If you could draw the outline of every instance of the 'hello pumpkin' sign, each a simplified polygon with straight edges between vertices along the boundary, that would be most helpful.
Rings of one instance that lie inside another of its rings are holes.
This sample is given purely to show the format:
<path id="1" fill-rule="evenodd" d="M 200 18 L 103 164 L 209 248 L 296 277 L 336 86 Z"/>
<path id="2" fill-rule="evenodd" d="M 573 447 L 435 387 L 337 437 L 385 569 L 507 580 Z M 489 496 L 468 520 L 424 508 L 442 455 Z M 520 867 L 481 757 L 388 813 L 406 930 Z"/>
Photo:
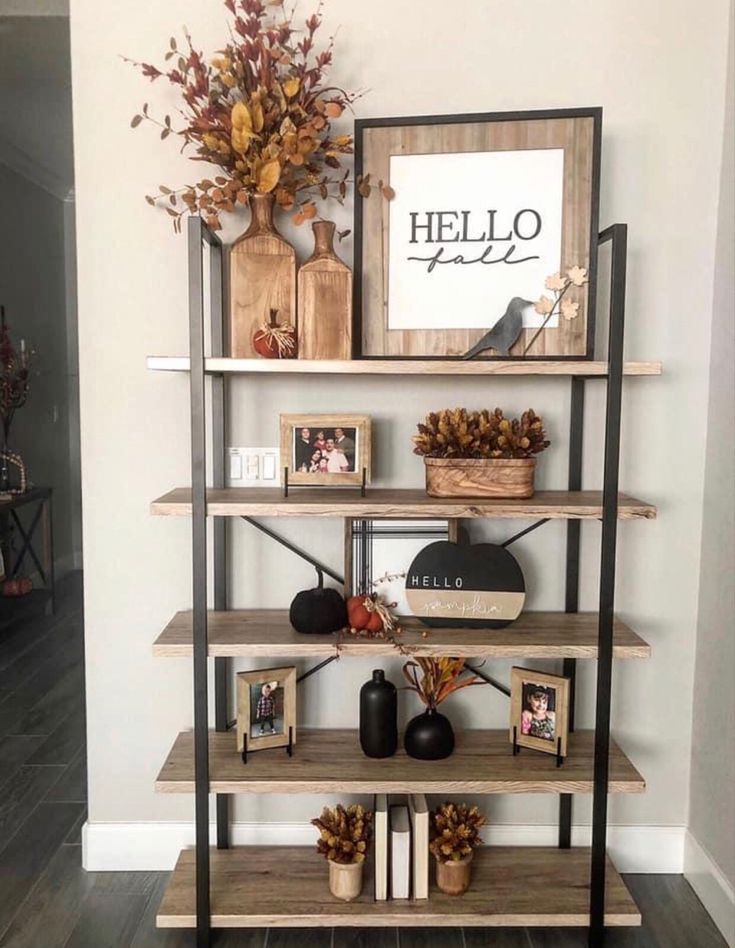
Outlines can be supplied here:
<path id="1" fill-rule="evenodd" d="M 457 545 L 443 540 L 427 545 L 413 560 L 406 577 L 406 597 L 413 613 L 428 626 L 495 628 L 504 627 L 516 619 L 522 610 L 525 599 L 525 585 L 522 572 L 516 560 L 505 548 L 493 544 Z"/>

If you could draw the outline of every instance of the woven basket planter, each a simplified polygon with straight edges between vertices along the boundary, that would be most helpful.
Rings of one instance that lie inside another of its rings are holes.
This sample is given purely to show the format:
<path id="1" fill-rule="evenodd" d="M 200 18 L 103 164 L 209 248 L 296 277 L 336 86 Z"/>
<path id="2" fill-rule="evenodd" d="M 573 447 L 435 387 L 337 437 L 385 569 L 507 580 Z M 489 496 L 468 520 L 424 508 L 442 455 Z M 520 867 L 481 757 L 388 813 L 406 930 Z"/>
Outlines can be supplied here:
<path id="1" fill-rule="evenodd" d="M 442 498 L 461 497 L 472 497 L 526 499 L 533 496 L 536 459 L 473 459 L 425 457 L 426 481 L 426 491 L 430 496 Z"/>

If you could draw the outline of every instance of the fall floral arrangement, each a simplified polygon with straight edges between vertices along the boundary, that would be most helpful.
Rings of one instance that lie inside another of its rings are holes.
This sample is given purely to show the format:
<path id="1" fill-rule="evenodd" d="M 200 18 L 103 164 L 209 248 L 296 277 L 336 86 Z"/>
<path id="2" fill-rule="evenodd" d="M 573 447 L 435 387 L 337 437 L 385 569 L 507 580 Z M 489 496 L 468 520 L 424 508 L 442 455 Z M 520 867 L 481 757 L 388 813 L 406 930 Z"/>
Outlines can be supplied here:
<path id="1" fill-rule="evenodd" d="M 486 818 L 475 805 L 471 807 L 463 803 L 457 804 L 446 802 L 430 813 L 430 831 L 431 835 L 430 850 L 438 861 L 444 863 L 459 861 L 469 855 L 484 842 L 479 834 L 480 827 L 486 823 Z"/>
<path id="2" fill-rule="evenodd" d="M 35 353 L 26 346 L 25 340 L 21 340 L 19 352 L 15 347 L 10 337 L 10 332 L 6 322 L 4 306 L 0 306 L 0 418 L 3 428 L 4 441 L 6 445 L 10 427 L 16 410 L 24 405 L 28 396 L 30 380 L 29 369 Z"/>
<path id="3" fill-rule="evenodd" d="M 327 859 L 340 864 L 360 863 L 364 861 L 371 835 L 373 814 L 357 803 L 346 808 L 339 804 L 333 808 L 325 807 L 319 817 L 312 819 L 311 823 L 319 830 L 320 836 L 317 842 L 317 851 Z"/>
<path id="4" fill-rule="evenodd" d="M 530 458 L 546 449 L 549 445 L 541 418 L 531 409 L 524 412 L 520 419 L 506 419 L 501 409 L 468 412 L 465 408 L 428 413 L 424 423 L 417 424 L 418 434 L 412 437 L 415 454 L 433 458 L 461 458 L 476 459 L 515 458 Z"/>
<path id="5" fill-rule="evenodd" d="M 481 679 L 471 673 L 465 665 L 465 658 L 443 658 L 417 657 L 404 664 L 402 671 L 408 683 L 408 690 L 414 691 L 428 709 L 435 709 L 452 693 L 462 688 L 483 683 Z"/>
<path id="6" fill-rule="evenodd" d="M 349 169 L 341 171 L 343 156 L 353 151 L 353 140 L 350 134 L 335 134 L 331 125 L 358 96 L 328 83 L 326 75 L 332 63 L 333 39 L 318 50 L 315 37 L 321 27 L 321 8 L 297 25 L 293 11 L 287 15 L 282 0 L 266 3 L 259 0 L 223 0 L 230 18 L 228 41 L 213 55 L 207 56 L 195 47 L 187 30 L 183 49 L 172 36 L 162 69 L 150 63 L 133 63 L 152 82 L 164 77 L 180 94 L 182 101 L 177 122 L 166 114 L 162 121 L 152 116 L 146 103 L 130 122 L 134 128 L 146 121 L 159 127 L 161 140 L 173 135 L 183 140 L 182 150 L 194 160 L 217 166 L 222 173 L 174 190 L 161 184 L 159 194 L 145 198 L 152 205 L 162 204 L 180 232 L 182 215 L 200 213 L 212 229 L 221 228 L 220 215 L 248 202 L 251 194 L 272 194 L 278 206 L 293 213 L 294 224 L 316 217 L 315 199 L 335 198 L 341 203 L 345 196 Z"/>

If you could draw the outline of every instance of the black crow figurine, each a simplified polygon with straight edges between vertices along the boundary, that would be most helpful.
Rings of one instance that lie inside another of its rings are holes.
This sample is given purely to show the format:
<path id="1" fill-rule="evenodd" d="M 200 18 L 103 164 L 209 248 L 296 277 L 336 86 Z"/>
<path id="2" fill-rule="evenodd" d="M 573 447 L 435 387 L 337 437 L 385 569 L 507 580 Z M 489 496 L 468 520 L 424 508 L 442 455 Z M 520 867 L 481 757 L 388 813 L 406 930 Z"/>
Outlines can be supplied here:
<path id="1" fill-rule="evenodd" d="M 522 320 L 523 310 L 533 302 L 515 296 L 509 303 L 505 313 L 498 321 L 462 358 L 468 360 L 473 358 L 483 351 L 489 348 L 495 349 L 498 355 L 508 357 L 510 349 L 519 337 L 522 329 Z"/>

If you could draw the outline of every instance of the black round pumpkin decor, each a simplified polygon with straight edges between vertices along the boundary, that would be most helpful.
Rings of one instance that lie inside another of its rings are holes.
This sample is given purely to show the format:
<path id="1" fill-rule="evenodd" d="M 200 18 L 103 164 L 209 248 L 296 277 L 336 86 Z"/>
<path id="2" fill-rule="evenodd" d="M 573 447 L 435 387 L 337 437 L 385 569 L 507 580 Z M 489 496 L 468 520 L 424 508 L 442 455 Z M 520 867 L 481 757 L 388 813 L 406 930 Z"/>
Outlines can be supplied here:
<path id="1" fill-rule="evenodd" d="M 406 578 L 406 597 L 412 611 L 424 624 L 435 627 L 456 627 L 501 628 L 513 622 L 522 610 L 525 598 L 525 582 L 519 565 L 508 549 L 489 543 L 474 545 L 437 541 L 422 549 L 409 567 Z"/>
<path id="2" fill-rule="evenodd" d="M 290 606 L 289 617 L 291 624 L 299 633 L 312 634 L 328 634 L 346 628 L 348 621 L 346 604 L 343 596 L 335 589 L 325 588 L 323 584 L 323 575 L 319 573 L 319 585 L 315 588 L 297 593 Z"/>

